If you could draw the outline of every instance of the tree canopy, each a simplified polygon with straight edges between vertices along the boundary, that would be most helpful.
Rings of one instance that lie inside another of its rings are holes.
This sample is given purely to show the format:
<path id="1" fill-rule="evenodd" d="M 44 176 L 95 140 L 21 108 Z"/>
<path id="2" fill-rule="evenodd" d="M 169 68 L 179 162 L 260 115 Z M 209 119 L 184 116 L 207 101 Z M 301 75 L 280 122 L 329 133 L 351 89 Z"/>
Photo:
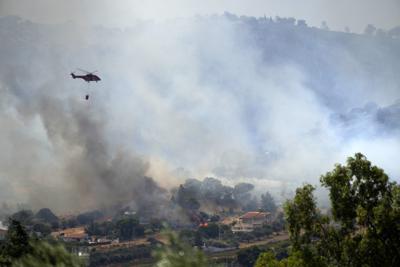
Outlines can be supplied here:
<path id="1" fill-rule="evenodd" d="M 36 218 L 44 222 L 44 223 L 48 223 L 50 224 L 54 223 L 58 223 L 59 220 L 57 216 L 48 208 L 42 208 L 35 214 L 35 218 Z"/>
<path id="2" fill-rule="evenodd" d="M 274 199 L 269 192 L 265 192 L 267 193 L 261 195 L 261 208 L 266 211 L 273 213 L 275 212 L 277 208 L 275 203 Z"/>
<path id="3" fill-rule="evenodd" d="M 206 257 L 200 250 L 196 248 L 192 248 L 190 245 L 186 244 L 179 239 L 177 235 L 172 232 L 166 232 L 165 234 L 168 240 L 168 245 L 163 246 L 158 249 L 155 253 L 157 260 L 156 266 L 161 267 L 184 267 L 188 266 L 197 267 L 203 267 L 208 266 Z"/>
<path id="4" fill-rule="evenodd" d="M 50 244 L 46 242 L 32 239 L 25 230 L 21 223 L 15 220 L 11 219 L 4 245 L 0 247 L 0 266 L 33 267 L 46 267 L 55 266 L 59 267 L 68 266 L 74 267 L 83 266 L 83 265 L 78 258 L 66 251 L 64 247 L 59 244 Z"/>
<path id="5" fill-rule="evenodd" d="M 284 208 L 293 251 L 286 262 L 301 262 L 301 266 L 400 266 L 400 187 L 394 182 L 390 182 L 388 177 L 383 170 L 371 164 L 364 155 L 358 153 L 353 157 L 349 157 L 345 165 L 337 164 L 333 170 L 320 177 L 321 185 L 329 190 L 332 213 L 330 216 L 322 214 L 317 208 L 313 193 L 314 187 L 308 184 L 296 190 L 296 194 L 293 200 L 287 201 Z M 257 266 L 281 266 L 279 262 L 269 255 L 260 256 Z M 297 266 L 287 264 L 282 266 Z"/>

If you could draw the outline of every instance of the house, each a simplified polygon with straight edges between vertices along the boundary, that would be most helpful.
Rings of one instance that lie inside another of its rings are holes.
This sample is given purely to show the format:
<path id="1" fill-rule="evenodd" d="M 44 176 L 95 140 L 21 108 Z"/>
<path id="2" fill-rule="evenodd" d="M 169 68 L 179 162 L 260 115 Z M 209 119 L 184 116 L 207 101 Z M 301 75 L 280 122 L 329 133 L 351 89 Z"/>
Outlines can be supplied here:
<path id="1" fill-rule="evenodd" d="M 220 220 L 220 223 L 224 225 L 229 225 L 227 226 L 234 224 L 237 220 L 237 218 L 229 216 L 227 216 Z"/>
<path id="2" fill-rule="evenodd" d="M 136 215 L 136 211 L 132 211 L 128 210 L 124 212 L 124 215 L 127 216 L 132 216 Z"/>
<path id="3" fill-rule="evenodd" d="M 263 225 L 271 223 L 272 218 L 271 217 L 271 213 L 267 212 L 263 212 L 255 211 L 253 212 L 248 212 L 242 216 L 238 218 L 232 227 L 232 232 L 236 233 L 237 232 L 251 232 L 255 229 L 257 228 L 261 228 Z"/>
<path id="4" fill-rule="evenodd" d="M 0 241 L 6 240 L 5 239 L 5 235 L 6 237 L 7 230 L 3 229 L 0 229 Z"/>
<path id="5" fill-rule="evenodd" d="M 1 221 L 0 222 L 0 241 L 4 240 L 7 232 L 7 227 L 3 225 Z"/>

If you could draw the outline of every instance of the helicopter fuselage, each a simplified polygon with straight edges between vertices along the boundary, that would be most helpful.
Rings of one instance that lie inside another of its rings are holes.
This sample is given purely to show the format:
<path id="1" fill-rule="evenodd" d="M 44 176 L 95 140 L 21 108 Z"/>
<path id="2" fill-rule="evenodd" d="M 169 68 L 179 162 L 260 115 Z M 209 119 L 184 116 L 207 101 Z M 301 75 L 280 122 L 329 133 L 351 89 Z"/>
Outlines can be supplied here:
<path id="1" fill-rule="evenodd" d="M 71 73 L 72 78 L 74 79 L 78 78 L 82 79 L 87 82 L 89 82 L 93 81 L 97 82 L 101 80 L 97 75 L 92 74 L 80 75 L 76 75 L 73 73 Z"/>

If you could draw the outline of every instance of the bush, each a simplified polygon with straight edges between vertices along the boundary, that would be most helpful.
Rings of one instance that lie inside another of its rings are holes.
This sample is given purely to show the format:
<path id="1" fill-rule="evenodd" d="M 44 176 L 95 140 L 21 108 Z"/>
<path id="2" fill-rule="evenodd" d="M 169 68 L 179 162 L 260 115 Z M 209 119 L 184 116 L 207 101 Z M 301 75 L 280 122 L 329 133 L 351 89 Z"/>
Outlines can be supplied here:
<path id="1" fill-rule="evenodd" d="M 10 220 L 10 224 L 4 244 L 0 249 L 0 266 L 34 267 L 50 267 L 54 266 L 59 267 L 70 266 L 72 267 L 83 266 L 81 262 L 74 256 L 68 253 L 62 245 L 58 244 L 51 244 L 37 240 L 31 240 L 22 225 L 18 221 Z"/>
<path id="2" fill-rule="evenodd" d="M 201 227 L 200 227 L 198 231 L 199 231 L 202 236 L 206 238 L 217 238 L 219 235 L 219 227 L 217 224 L 213 223 L 209 223 L 207 226 Z"/>
<path id="3" fill-rule="evenodd" d="M 185 267 L 189 266 L 194 267 L 204 267 L 208 266 L 206 257 L 201 251 L 186 244 L 179 239 L 175 233 L 169 232 L 165 234 L 169 240 L 168 245 L 160 247 L 155 253 L 156 258 L 158 259 L 156 266 L 169 267 Z"/>
<path id="4" fill-rule="evenodd" d="M 252 266 L 256 263 L 257 259 L 262 252 L 264 252 L 265 251 L 257 247 L 252 247 L 247 249 L 239 251 L 237 258 L 238 262 L 243 266 L 248 267 L 254 267 Z"/>
<path id="5" fill-rule="evenodd" d="M 102 266 L 111 264 L 126 263 L 135 260 L 147 258 L 151 258 L 151 253 L 152 247 L 143 245 L 127 248 L 122 248 L 105 252 L 104 251 L 98 252 L 95 251 L 90 254 L 89 261 L 89 266 L 91 267 Z"/>
<path id="6" fill-rule="evenodd" d="M 76 257 L 67 252 L 65 248 L 59 244 L 55 245 L 51 245 L 45 242 L 36 241 L 31 243 L 33 249 L 31 253 L 25 255 L 13 263 L 12 267 L 62 267 L 66 266 L 73 267 L 77 267 L 84 266 L 82 262 Z"/>

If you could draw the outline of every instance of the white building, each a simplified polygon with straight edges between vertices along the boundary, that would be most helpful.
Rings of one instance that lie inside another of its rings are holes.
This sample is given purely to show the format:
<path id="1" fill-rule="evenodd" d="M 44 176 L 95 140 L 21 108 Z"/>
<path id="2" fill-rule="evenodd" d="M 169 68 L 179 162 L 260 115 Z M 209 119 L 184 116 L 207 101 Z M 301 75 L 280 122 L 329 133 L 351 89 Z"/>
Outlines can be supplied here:
<path id="1" fill-rule="evenodd" d="M 251 232 L 255 229 L 257 228 L 261 228 L 263 225 L 271 223 L 271 213 L 267 212 L 247 212 L 247 213 L 237 219 L 235 224 L 232 227 L 232 232 L 236 233 L 237 232 Z"/>
<path id="2" fill-rule="evenodd" d="M 0 221 L 0 241 L 4 240 L 7 232 L 7 227 L 3 225 L 2 221 Z"/>

